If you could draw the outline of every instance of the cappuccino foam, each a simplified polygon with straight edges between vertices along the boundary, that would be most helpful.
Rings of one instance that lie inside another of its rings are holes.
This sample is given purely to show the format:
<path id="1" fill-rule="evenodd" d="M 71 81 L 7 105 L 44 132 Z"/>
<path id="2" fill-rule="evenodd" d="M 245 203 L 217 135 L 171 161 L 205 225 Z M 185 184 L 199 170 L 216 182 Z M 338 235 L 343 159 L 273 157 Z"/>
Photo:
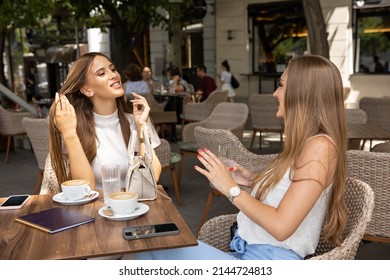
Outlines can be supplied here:
<path id="1" fill-rule="evenodd" d="M 121 200 L 125 200 L 130 199 L 136 197 L 136 193 L 128 192 L 116 192 L 118 193 L 114 193 L 110 194 L 110 198 L 112 199 Z"/>
<path id="2" fill-rule="evenodd" d="M 64 186 L 78 186 L 87 185 L 88 183 L 88 181 L 81 179 L 76 179 L 72 180 L 66 181 L 61 184 Z"/>

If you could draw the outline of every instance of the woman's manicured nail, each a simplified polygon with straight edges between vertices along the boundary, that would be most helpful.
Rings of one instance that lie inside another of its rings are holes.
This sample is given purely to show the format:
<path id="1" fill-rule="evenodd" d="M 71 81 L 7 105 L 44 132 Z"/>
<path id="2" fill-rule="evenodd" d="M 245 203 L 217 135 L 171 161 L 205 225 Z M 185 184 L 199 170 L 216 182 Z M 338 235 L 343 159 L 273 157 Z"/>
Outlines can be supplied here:
<path id="1" fill-rule="evenodd" d="M 197 157 L 199 159 L 202 157 L 198 154 Z"/>
<path id="2" fill-rule="evenodd" d="M 204 151 L 208 152 L 210 150 L 208 148 L 204 148 Z"/>
<path id="3" fill-rule="evenodd" d="M 195 170 L 196 168 L 200 168 L 196 165 L 194 165 Z"/>
<path id="4" fill-rule="evenodd" d="M 201 149 L 198 149 L 198 152 L 199 154 L 203 152 Z"/>
<path id="5" fill-rule="evenodd" d="M 229 170 L 232 171 L 235 169 L 233 167 L 229 167 Z"/>

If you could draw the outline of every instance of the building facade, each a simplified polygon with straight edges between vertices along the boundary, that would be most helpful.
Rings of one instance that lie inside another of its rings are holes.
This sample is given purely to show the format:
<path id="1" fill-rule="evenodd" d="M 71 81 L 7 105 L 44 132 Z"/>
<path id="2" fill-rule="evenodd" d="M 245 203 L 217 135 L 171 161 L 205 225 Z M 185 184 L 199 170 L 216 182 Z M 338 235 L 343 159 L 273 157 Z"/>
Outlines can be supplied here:
<path id="1" fill-rule="evenodd" d="M 258 31 L 254 21 L 258 21 L 258 16 L 253 15 L 253 7 L 261 11 L 265 9 L 271 10 L 271 6 L 282 7 L 298 1 L 272 0 L 207 0 L 207 13 L 197 28 L 201 29 L 203 49 L 203 64 L 207 65 L 208 73 L 214 77 L 220 70 L 220 64 L 224 59 L 228 59 L 233 72 L 240 83 L 240 87 L 236 90 L 237 96 L 246 97 L 253 93 L 270 93 L 275 89 L 277 78 L 284 69 L 282 64 L 277 64 L 272 75 L 259 71 L 256 63 L 262 59 L 258 51 L 260 43 L 256 35 Z M 379 52 L 382 64 L 387 67 L 386 71 L 373 73 L 359 69 L 359 65 L 362 66 L 361 61 L 366 61 L 368 65 L 365 69 L 371 68 L 374 62 L 372 58 L 358 55 L 361 47 L 358 43 L 363 42 L 363 38 L 357 32 L 357 25 L 361 26 L 358 16 L 362 14 L 361 18 L 366 20 L 367 16 L 358 11 L 372 11 L 376 8 L 390 5 L 390 0 L 374 1 L 367 0 L 364 7 L 358 7 L 356 1 L 350 0 L 320 0 L 324 19 L 326 25 L 331 61 L 335 63 L 340 70 L 346 90 L 346 108 L 357 108 L 360 99 L 364 96 L 390 96 L 390 80 L 387 56 L 386 46 Z M 151 62 L 154 73 L 158 78 L 163 79 L 164 68 L 169 62 L 174 53 L 168 37 L 168 32 L 158 28 L 150 29 L 151 57 Z M 388 37 L 390 29 L 388 9 L 383 17 L 384 25 L 381 31 Z M 303 53 L 309 53 L 310 46 L 307 41 L 307 47 Z M 303 52 L 301 51 L 293 50 L 289 56 Z M 290 15 L 295 13 L 291 11 Z"/>

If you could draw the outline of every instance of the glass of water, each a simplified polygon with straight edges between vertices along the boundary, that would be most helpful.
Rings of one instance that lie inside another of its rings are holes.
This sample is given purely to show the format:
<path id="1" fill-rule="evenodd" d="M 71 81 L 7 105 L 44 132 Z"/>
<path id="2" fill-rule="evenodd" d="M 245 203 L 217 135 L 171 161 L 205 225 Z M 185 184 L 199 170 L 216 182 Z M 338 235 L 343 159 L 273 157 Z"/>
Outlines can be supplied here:
<path id="1" fill-rule="evenodd" d="M 219 145 L 218 148 L 218 156 L 220 160 L 224 162 L 227 167 L 232 167 L 236 164 L 235 159 L 236 161 L 236 152 L 237 154 L 236 146 L 227 144 L 223 144 L 225 145 Z"/>
<path id="2" fill-rule="evenodd" d="M 109 205 L 108 198 L 111 193 L 119 192 L 120 190 L 120 185 L 121 181 L 120 174 L 120 165 L 118 164 L 106 164 L 108 165 L 103 165 L 101 168 L 102 182 L 104 198 L 104 203 Z"/>

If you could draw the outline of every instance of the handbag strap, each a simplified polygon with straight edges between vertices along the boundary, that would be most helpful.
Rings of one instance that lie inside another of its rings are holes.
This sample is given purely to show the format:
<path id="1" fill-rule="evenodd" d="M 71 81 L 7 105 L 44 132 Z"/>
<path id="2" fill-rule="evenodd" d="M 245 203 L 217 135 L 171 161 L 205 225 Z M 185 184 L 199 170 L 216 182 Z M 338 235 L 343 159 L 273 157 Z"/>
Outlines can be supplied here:
<path id="1" fill-rule="evenodd" d="M 151 143 L 151 139 L 148 132 L 148 127 L 145 127 L 141 132 L 143 135 L 145 147 L 145 153 L 143 157 L 145 160 L 149 165 L 152 163 L 153 157 L 153 150 Z M 138 135 L 136 130 L 132 129 L 131 132 L 130 138 L 127 151 L 128 153 L 128 160 L 130 164 L 132 164 L 134 160 L 135 154 L 135 150 L 136 140 Z"/>

